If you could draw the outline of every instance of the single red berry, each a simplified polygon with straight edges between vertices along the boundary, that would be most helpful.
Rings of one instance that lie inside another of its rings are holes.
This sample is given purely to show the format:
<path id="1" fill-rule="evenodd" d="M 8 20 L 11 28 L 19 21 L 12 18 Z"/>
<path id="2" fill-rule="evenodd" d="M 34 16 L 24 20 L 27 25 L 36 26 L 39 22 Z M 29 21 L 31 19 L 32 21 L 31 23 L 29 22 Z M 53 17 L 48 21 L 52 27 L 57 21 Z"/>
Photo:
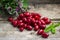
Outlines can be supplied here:
<path id="1" fill-rule="evenodd" d="M 27 17 L 27 19 L 32 19 L 32 17 Z"/>
<path id="2" fill-rule="evenodd" d="M 24 23 L 27 23 L 27 19 L 25 18 L 22 19 Z"/>
<path id="3" fill-rule="evenodd" d="M 42 35 L 43 38 L 48 38 L 49 34 L 48 34 L 44 32 Z"/>
<path id="4" fill-rule="evenodd" d="M 24 21 L 21 20 L 19 20 L 17 21 L 18 25 Z"/>
<path id="5" fill-rule="evenodd" d="M 28 25 L 27 27 L 28 28 L 26 29 L 31 31 L 32 30 L 32 26 Z"/>
<path id="6" fill-rule="evenodd" d="M 41 18 L 41 14 L 36 13 L 36 15 L 40 18 Z"/>
<path id="7" fill-rule="evenodd" d="M 39 20 L 37 24 L 40 26 L 41 24 L 41 22 Z"/>
<path id="8" fill-rule="evenodd" d="M 8 21 L 12 22 L 14 20 L 12 19 L 14 18 L 10 17 L 9 16 Z"/>
<path id="9" fill-rule="evenodd" d="M 39 27 L 37 24 L 34 28 L 34 31 L 36 31 L 40 28 Z"/>
<path id="10" fill-rule="evenodd" d="M 49 19 L 45 21 L 46 24 L 50 24 L 51 22 L 51 20 Z"/>
<path id="11" fill-rule="evenodd" d="M 24 29 L 23 27 L 20 27 L 19 30 L 20 31 L 22 32 Z"/>
<path id="12" fill-rule="evenodd" d="M 46 27 L 46 25 L 40 25 L 40 29 L 45 29 Z"/>
<path id="13" fill-rule="evenodd" d="M 39 20 L 41 18 L 39 16 L 35 16 L 34 18 Z"/>
<path id="14" fill-rule="evenodd" d="M 34 18 L 36 14 L 35 13 L 31 13 L 32 17 Z"/>
<path id="15" fill-rule="evenodd" d="M 47 17 L 43 17 L 43 18 L 41 19 L 45 21 L 49 19 Z"/>
<path id="16" fill-rule="evenodd" d="M 46 24 L 45 21 L 41 20 L 40 21 L 42 25 L 45 25 Z"/>
<path id="17" fill-rule="evenodd" d="M 37 20 L 35 20 L 35 22 L 37 25 L 39 21 Z"/>
<path id="18" fill-rule="evenodd" d="M 41 17 L 41 15 L 37 13 L 31 13 L 33 17 L 38 16 L 40 19 Z"/>
<path id="19" fill-rule="evenodd" d="M 19 27 L 23 27 L 24 25 L 24 23 L 21 23 L 17 26 Z"/>
<path id="20" fill-rule="evenodd" d="M 24 17 L 24 14 L 20 14 L 19 17 L 22 18 Z"/>
<path id="21" fill-rule="evenodd" d="M 12 23 L 15 28 L 17 25 L 17 20 L 14 20 Z"/>
<path id="22" fill-rule="evenodd" d="M 27 19 L 27 24 L 31 24 L 31 19 Z"/>
<path id="23" fill-rule="evenodd" d="M 24 13 L 25 17 L 29 17 L 30 15 L 30 13 L 28 12 L 26 12 Z"/>
<path id="24" fill-rule="evenodd" d="M 40 35 L 42 35 L 44 32 L 44 30 L 40 29 L 42 30 L 38 30 L 37 34 Z"/>
<path id="25" fill-rule="evenodd" d="M 34 23 L 33 27 L 34 25 L 34 27 L 38 25 L 35 23 Z"/>
<path id="26" fill-rule="evenodd" d="M 35 22 L 35 19 L 33 17 L 31 20 L 32 24 L 36 23 Z"/>

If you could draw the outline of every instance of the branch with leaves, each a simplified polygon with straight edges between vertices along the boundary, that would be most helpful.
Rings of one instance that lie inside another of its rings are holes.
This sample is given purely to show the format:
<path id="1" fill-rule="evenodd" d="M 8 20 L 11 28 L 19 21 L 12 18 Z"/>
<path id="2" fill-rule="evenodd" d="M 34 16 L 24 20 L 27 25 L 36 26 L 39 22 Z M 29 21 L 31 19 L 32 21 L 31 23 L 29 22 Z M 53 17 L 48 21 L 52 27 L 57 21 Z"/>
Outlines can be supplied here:
<path id="1" fill-rule="evenodd" d="M 5 12 L 6 10 L 8 14 L 12 15 L 16 13 L 19 13 L 25 11 L 26 8 L 27 10 L 28 4 L 28 0 L 0 0 L 0 15 L 1 13 L 2 12 L 7 13 Z M 1 10 L 2 10 L 2 11 L 1 12 Z"/>

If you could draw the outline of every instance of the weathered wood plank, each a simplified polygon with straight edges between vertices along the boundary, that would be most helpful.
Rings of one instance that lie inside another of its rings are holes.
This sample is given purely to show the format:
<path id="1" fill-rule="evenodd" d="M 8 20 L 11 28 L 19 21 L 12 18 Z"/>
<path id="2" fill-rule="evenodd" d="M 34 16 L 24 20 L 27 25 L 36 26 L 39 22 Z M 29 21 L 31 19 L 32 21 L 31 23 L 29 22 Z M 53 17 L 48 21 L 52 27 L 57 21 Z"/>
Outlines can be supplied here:
<path id="1" fill-rule="evenodd" d="M 29 3 L 41 4 L 46 4 L 44 3 L 48 4 L 46 3 L 53 4 L 59 4 L 60 2 L 60 0 L 29 0 Z"/>

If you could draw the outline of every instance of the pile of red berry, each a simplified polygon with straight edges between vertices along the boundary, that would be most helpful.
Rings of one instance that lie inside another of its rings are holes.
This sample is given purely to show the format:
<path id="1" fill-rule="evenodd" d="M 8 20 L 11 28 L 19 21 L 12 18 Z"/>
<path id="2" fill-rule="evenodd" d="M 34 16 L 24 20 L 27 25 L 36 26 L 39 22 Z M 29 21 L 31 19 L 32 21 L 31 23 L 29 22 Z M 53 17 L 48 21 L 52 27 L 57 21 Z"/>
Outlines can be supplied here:
<path id="1" fill-rule="evenodd" d="M 46 17 L 43 17 L 42 19 L 41 15 L 37 14 L 39 13 L 34 13 L 24 12 L 26 13 L 22 13 L 17 17 L 18 18 L 14 20 L 12 17 L 9 17 L 8 19 L 12 24 L 13 26 L 18 28 L 21 32 L 25 29 L 31 31 L 33 29 L 35 32 L 36 30 L 38 35 L 42 35 L 42 37 L 47 38 L 48 36 L 48 34 L 44 32 L 44 30 L 46 27 L 46 25 L 51 23 L 51 20 Z"/>

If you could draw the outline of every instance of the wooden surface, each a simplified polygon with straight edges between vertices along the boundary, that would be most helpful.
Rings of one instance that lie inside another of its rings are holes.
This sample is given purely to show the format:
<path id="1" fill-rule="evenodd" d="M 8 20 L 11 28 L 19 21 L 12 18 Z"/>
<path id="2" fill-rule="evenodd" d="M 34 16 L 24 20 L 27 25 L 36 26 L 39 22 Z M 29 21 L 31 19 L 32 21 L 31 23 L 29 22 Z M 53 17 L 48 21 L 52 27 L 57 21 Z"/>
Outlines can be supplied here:
<path id="1" fill-rule="evenodd" d="M 40 4 L 48 4 L 46 3 L 51 4 L 59 4 L 60 2 L 60 0 L 29 0 L 29 3 Z"/>
<path id="2" fill-rule="evenodd" d="M 53 34 L 49 33 L 50 36 L 49 37 L 45 39 L 40 36 L 36 35 L 36 32 L 32 31 L 34 30 L 30 31 L 25 30 L 22 32 L 18 32 L 20 31 L 16 28 L 15 28 L 7 21 L 0 21 L 0 40 L 60 40 L 60 27 L 56 28 L 57 30 L 56 29 L 56 34 Z M 30 10 L 28 11 L 30 12 L 35 12 L 39 13 L 43 16 L 45 16 L 52 19 L 56 18 L 60 18 L 60 3 L 59 5 L 53 4 L 45 4 L 47 5 L 42 4 L 38 6 L 40 7 L 38 9 L 37 5 L 36 5 L 35 9 L 32 5 Z M 6 18 L 3 19 L 4 20 Z M 0 18 L 1 19 L 3 18 Z"/>

